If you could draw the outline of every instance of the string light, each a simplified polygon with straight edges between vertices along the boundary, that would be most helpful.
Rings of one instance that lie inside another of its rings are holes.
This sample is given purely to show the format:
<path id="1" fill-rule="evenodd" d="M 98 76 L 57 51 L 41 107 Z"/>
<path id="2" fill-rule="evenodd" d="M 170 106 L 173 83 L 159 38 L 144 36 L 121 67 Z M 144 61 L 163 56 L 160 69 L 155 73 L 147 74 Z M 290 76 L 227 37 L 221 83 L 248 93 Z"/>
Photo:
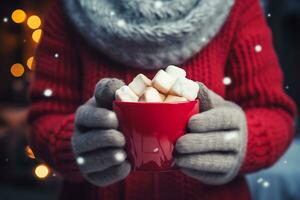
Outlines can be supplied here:
<path id="1" fill-rule="evenodd" d="M 32 150 L 29 146 L 26 146 L 25 150 L 26 154 L 29 158 L 34 159 L 36 158 Z"/>
<path id="2" fill-rule="evenodd" d="M 23 23 L 26 19 L 26 15 L 25 11 L 21 10 L 22 9 L 18 9 L 14 11 L 11 16 L 12 20 L 16 23 Z"/>
<path id="3" fill-rule="evenodd" d="M 34 42 L 39 43 L 42 33 L 42 30 L 40 29 L 35 30 L 32 34 L 32 38 Z"/>
<path id="4" fill-rule="evenodd" d="M 49 171 L 49 168 L 44 164 L 39 164 L 36 168 L 35 166 L 34 172 L 35 176 L 39 179 L 44 179 L 48 177 L 50 169 Z"/>
<path id="5" fill-rule="evenodd" d="M 10 70 L 11 74 L 15 77 L 20 77 L 24 74 L 25 70 L 22 64 L 18 63 L 12 65 Z"/>
<path id="6" fill-rule="evenodd" d="M 27 62 L 27 66 L 31 71 L 32 69 L 34 59 L 34 57 L 30 57 L 31 58 L 28 58 Z"/>
<path id="7" fill-rule="evenodd" d="M 29 28 L 34 29 L 36 29 L 40 27 L 41 25 L 41 21 L 40 17 L 36 16 L 37 15 L 33 15 L 29 17 L 27 21 L 27 26 L 28 24 Z"/>

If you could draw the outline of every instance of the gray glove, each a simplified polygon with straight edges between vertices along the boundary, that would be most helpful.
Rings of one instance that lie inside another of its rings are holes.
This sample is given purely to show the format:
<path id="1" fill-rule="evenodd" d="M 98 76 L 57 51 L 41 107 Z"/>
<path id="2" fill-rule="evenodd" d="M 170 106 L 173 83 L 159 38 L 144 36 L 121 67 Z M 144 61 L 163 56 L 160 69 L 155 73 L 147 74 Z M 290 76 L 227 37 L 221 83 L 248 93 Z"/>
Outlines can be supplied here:
<path id="1" fill-rule="evenodd" d="M 118 126 L 118 120 L 115 113 L 111 110 L 115 92 L 119 88 L 125 84 L 117 79 L 110 79 L 106 78 L 99 81 L 96 86 L 94 96 L 86 103 L 78 108 L 76 112 L 75 123 L 75 131 L 71 140 L 74 153 L 77 157 L 77 161 L 79 168 L 86 179 L 93 184 L 99 186 L 106 186 L 123 179 L 130 173 L 131 166 L 126 160 L 126 154 L 123 148 L 125 144 L 125 139 L 122 133 L 116 130 Z"/>
<path id="2" fill-rule="evenodd" d="M 217 185 L 224 184 L 232 180 L 237 174 L 242 164 L 245 154 L 247 142 L 247 128 L 245 115 L 242 109 L 237 105 L 224 99 L 209 89 L 203 84 L 199 82 L 200 88 L 198 96 L 200 100 L 201 108 L 202 112 L 191 117 L 188 124 L 188 133 L 177 140 L 175 148 L 176 149 L 175 162 L 181 169 L 183 173 L 196 179 L 206 184 Z"/>

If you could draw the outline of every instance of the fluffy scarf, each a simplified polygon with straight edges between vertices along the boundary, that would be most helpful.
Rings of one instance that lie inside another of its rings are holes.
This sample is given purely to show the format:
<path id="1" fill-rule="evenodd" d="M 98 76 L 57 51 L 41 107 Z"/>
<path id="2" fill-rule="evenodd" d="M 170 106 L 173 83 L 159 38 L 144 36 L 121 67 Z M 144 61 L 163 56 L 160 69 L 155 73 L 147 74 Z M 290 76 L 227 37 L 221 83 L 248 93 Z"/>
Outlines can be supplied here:
<path id="1" fill-rule="evenodd" d="M 64 0 L 63 2 L 65 11 L 73 24 L 86 40 L 97 49 L 112 59 L 125 65 L 135 67 L 146 69 L 156 69 L 163 68 L 169 64 L 180 65 L 197 53 L 217 34 L 226 20 L 234 3 L 234 0 L 132 0 Z"/>

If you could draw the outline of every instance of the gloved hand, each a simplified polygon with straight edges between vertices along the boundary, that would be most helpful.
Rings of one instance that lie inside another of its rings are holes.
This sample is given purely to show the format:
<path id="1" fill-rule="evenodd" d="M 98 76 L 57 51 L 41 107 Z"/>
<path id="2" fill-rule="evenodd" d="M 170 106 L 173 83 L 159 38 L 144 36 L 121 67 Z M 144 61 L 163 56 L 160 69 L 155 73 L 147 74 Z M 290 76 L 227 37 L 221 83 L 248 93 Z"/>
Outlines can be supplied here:
<path id="1" fill-rule="evenodd" d="M 242 109 L 237 105 L 224 99 L 209 89 L 203 84 L 199 82 L 200 88 L 198 96 L 200 100 L 201 110 L 202 112 L 191 117 L 188 124 L 188 133 L 177 140 L 175 147 L 176 150 L 175 159 L 176 164 L 180 167 L 183 173 L 200 181 L 203 183 L 214 185 L 224 184 L 232 180 L 237 174 L 242 164 L 245 154 L 247 142 L 247 128 L 245 115 Z"/>
<path id="2" fill-rule="evenodd" d="M 74 153 L 77 157 L 77 161 L 80 170 L 85 178 L 94 185 L 101 186 L 106 186 L 123 179 L 130 173 L 131 166 L 126 160 L 126 154 L 123 148 L 125 144 L 125 139 L 122 133 L 116 130 L 118 126 L 118 121 L 115 112 L 111 111 L 112 106 L 112 102 L 114 99 L 115 91 L 125 84 L 117 79 L 110 79 L 106 78 L 99 81 L 96 86 L 94 96 L 86 103 L 78 108 L 76 112 L 75 123 L 75 131 L 71 140 Z"/>

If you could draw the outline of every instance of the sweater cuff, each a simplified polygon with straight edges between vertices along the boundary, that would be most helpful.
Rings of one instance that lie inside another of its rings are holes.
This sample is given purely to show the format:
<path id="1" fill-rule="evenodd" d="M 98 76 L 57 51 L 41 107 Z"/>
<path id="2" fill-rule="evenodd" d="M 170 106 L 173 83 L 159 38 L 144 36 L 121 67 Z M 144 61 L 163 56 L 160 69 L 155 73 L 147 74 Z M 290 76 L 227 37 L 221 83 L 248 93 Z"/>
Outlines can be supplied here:
<path id="1" fill-rule="evenodd" d="M 254 109 L 246 112 L 247 121 L 248 127 L 248 141 L 245 159 L 240 170 L 240 174 L 250 173 L 270 166 L 276 162 L 284 152 L 287 148 L 292 138 L 293 133 L 291 123 L 291 118 L 282 112 L 273 110 L 273 111 L 268 110 L 264 109 Z"/>
<path id="2" fill-rule="evenodd" d="M 84 181 L 84 179 L 80 172 L 78 167 L 76 163 L 75 157 L 72 148 L 71 143 L 71 139 L 74 129 L 74 114 L 68 116 L 63 118 L 60 125 L 54 129 L 52 130 L 50 140 L 50 152 L 52 160 L 53 165 L 58 171 L 62 173 L 63 177 L 68 180 L 75 182 L 79 182 Z"/>
<path id="3" fill-rule="evenodd" d="M 243 173 L 255 171 L 255 168 L 258 166 L 264 165 L 265 155 L 268 154 L 267 150 L 270 149 L 269 143 L 266 141 L 268 141 L 267 132 L 265 131 L 263 126 L 259 120 L 257 120 L 253 114 L 246 114 L 247 121 L 248 127 L 248 141 L 246 153 L 246 156 L 239 173 Z"/>

